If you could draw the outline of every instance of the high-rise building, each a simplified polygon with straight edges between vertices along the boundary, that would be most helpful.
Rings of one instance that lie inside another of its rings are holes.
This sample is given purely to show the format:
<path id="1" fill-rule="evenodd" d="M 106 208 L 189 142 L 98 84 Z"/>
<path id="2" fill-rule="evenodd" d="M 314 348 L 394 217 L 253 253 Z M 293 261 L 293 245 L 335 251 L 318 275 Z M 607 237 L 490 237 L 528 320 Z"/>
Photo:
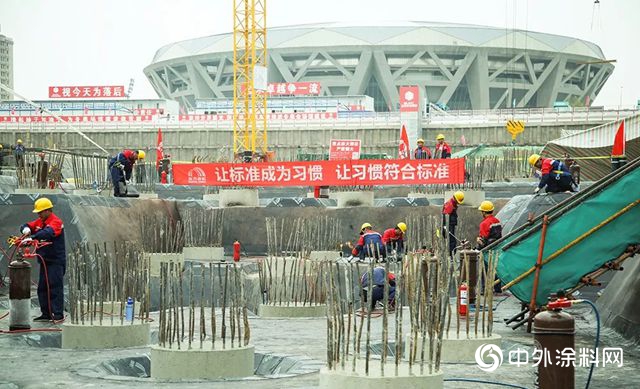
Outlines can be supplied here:
<path id="1" fill-rule="evenodd" d="M 0 34 L 0 83 L 13 89 L 13 40 L 10 38 Z M 0 89 L 0 100 L 13 100 L 13 94 L 9 93 L 4 90 Z"/>

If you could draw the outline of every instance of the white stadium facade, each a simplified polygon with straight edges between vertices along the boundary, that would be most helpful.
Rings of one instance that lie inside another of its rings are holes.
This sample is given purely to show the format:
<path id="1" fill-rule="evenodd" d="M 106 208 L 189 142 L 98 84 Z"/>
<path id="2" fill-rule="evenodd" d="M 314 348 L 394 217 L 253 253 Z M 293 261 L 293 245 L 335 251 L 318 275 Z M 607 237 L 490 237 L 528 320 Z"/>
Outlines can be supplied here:
<path id="1" fill-rule="evenodd" d="M 383 23 L 383 25 L 330 23 L 269 28 L 267 36 L 269 82 L 320 82 L 323 96 L 343 96 L 366 95 L 373 97 L 376 111 L 397 111 L 399 106 L 399 86 L 419 85 L 422 101 L 444 104 L 451 109 L 489 109 L 519 107 L 551 107 L 559 100 L 575 105 L 591 104 L 614 68 L 597 45 L 580 39 L 536 32 L 470 25 L 426 22 Z M 232 98 L 233 72 L 232 33 L 226 33 L 168 44 L 157 51 L 151 64 L 143 70 L 160 97 L 179 101 L 186 109 L 195 109 L 197 100 Z"/>

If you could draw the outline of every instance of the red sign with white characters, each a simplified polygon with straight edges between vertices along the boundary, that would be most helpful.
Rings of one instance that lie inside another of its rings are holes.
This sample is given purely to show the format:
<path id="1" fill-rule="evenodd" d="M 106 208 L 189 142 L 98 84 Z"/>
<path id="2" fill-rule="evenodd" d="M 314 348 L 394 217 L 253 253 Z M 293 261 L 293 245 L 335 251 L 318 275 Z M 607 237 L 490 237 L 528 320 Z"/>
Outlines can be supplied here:
<path id="1" fill-rule="evenodd" d="M 333 140 L 333 138 L 330 142 L 329 156 L 329 160 L 348 160 L 352 159 L 357 160 L 360 158 L 361 142 L 360 140 Z"/>
<path id="2" fill-rule="evenodd" d="M 269 96 L 284 96 L 291 95 L 295 96 L 320 95 L 321 90 L 321 86 L 320 82 L 284 82 L 280 83 L 268 83 L 267 88 L 267 92 Z M 241 90 L 245 91 L 245 85 L 242 85 Z"/>
<path id="3" fill-rule="evenodd" d="M 419 91 L 418 86 L 400 86 L 400 112 L 417 112 L 419 108 Z"/>
<path id="4" fill-rule="evenodd" d="M 428 184 L 460 184 L 464 182 L 465 170 L 464 159 L 434 159 L 430 160 L 362 160 L 291 162 L 249 163 L 173 164 L 174 184 L 181 185 L 229 186 L 265 187 L 270 186 L 278 187 L 295 186 L 343 186 L 366 185 L 405 185 Z"/>
<path id="5" fill-rule="evenodd" d="M 336 119 L 338 115 L 336 112 L 302 112 L 300 113 L 271 113 L 267 114 L 267 120 L 317 120 Z M 232 114 L 213 114 L 209 115 L 203 114 L 188 114 L 182 115 L 177 116 L 180 121 L 230 121 L 234 118 Z M 244 119 L 243 115 L 239 115 L 240 120 Z"/>
<path id="6" fill-rule="evenodd" d="M 65 115 L 64 116 L 60 116 L 63 122 L 82 123 L 92 123 L 97 122 L 101 123 L 118 122 L 145 122 L 154 120 L 154 115 L 73 115 L 69 116 Z M 59 122 L 59 120 L 51 116 L 0 116 L 0 123 L 38 123 L 42 122 L 49 123 Z"/>
<path id="7" fill-rule="evenodd" d="M 100 98 L 121 98 L 126 97 L 124 86 L 120 85 L 115 86 L 111 85 L 112 86 L 49 86 L 49 98 L 57 98 L 66 99 L 77 98 L 81 99 L 83 98 L 87 99 Z"/>

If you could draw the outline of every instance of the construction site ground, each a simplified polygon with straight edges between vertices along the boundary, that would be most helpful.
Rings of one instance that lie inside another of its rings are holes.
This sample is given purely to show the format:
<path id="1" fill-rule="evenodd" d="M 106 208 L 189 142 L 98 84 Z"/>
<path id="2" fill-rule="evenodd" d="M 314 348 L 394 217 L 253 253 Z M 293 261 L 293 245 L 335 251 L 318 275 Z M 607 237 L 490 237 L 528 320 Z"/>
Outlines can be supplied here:
<path id="1" fill-rule="evenodd" d="M 102 363 L 111 360 L 139 356 L 150 353 L 150 347 L 92 351 L 65 350 L 59 349 L 61 332 L 35 332 L 24 334 L 0 334 L 0 388 L 107 387 L 130 387 L 134 385 L 139 388 L 175 387 L 176 382 L 162 382 L 147 378 L 96 378 L 87 373 Z M 326 358 L 326 319 L 302 319 L 266 320 L 251 314 L 251 342 L 256 348 L 256 352 L 278 354 L 307 359 L 311 365 L 322 366 Z M 532 351 L 533 335 L 525 333 L 524 326 L 514 331 L 503 324 L 503 318 L 510 317 L 519 311 L 520 305 L 516 298 L 508 296 L 497 296 L 493 331 L 502 336 L 505 361 L 496 371 L 489 373 L 481 371 L 472 359 L 466 364 L 443 363 L 442 368 L 445 379 L 460 378 L 503 382 L 529 388 L 534 387 L 534 368 L 530 363 L 523 367 L 508 364 L 508 352 L 520 348 Z M 640 349 L 610 330 L 603 328 L 599 347 L 621 347 L 624 351 L 623 367 L 609 366 L 605 368 L 595 367 L 591 388 L 633 388 L 640 380 Z M 251 379 L 229 382 L 182 382 L 181 387 L 190 388 L 213 387 L 256 388 L 309 388 L 318 386 L 319 372 L 289 378 Z M 582 347 L 593 348 L 596 329 L 595 318 L 588 305 L 569 308 L 576 321 L 576 349 Z M 494 385 L 447 381 L 444 388 L 494 388 Z M 382 317 L 372 319 L 372 345 L 380 344 Z M 576 387 L 584 387 L 588 373 L 587 368 L 576 368 Z M 157 341 L 158 312 L 152 312 L 151 317 L 155 320 L 151 323 L 152 341 Z M 6 312 L 9 298 L 5 295 L 0 298 L 0 312 Z M 0 321 L 0 329 L 8 330 L 8 317 Z M 56 326 L 36 323 L 33 328 L 60 328 Z M 595 290 L 582 293 L 584 297 L 596 298 Z M 379 361 L 373 359 L 371 369 L 379 369 Z M 390 319 L 389 333 L 393 334 L 394 320 Z M 408 331 L 408 320 L 404 321 L 404 332 Z M 461 336 L 464 337 L 464 322 L 461 323 Z M 408 311 L 405 307 L 404 315 L 408 318 Z M 33 309 L 34 316 L 40 313 Z"/>

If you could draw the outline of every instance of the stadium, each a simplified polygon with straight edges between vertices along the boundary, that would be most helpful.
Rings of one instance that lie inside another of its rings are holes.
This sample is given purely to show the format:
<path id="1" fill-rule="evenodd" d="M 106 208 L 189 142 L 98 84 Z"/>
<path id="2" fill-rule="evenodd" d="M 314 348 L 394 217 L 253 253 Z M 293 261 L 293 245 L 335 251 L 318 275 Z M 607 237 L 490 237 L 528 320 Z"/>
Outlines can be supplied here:
<path id="1" fill-rule="evenodd" d="M 580 39 L 536 32 L 472 25 L 426 22 L 359 24 L 329 23 L 268 28 L 269 82 L 320 82 L 322 96 L 372 96 L 376 111 L 397 111 L 399 107 L 398 87 L 404 85 L 419 85 L 423 100 L 453 109 L 480 109 L 553 107 L 555 102 L 566 102 L 573 106 L 590 105 L 614 70 L 597 45 Z M 159 49 L 144 72 L 160 97 L 179 101 L 186 109 L 196 109 L 196 100 L 232 98 L 233 70 L 232 32 L 171 43 Z"/>

